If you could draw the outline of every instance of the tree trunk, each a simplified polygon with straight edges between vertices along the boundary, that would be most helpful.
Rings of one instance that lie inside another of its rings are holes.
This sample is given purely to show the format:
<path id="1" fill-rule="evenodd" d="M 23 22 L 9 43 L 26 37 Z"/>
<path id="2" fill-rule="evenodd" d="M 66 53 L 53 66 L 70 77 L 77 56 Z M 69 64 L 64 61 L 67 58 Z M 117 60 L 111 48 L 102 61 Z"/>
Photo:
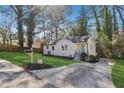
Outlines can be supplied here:
<path id="1" fill-rule="evenodd" d="M 7 44 L 6 43 L 6 38 L 7 37 L 3 36 L 3 45 Z"/>
<path id="2" fill-rule="evenodd" d="M 12 36 L 10 32 L 10 39 L 9 37 L 10 41 L 10 45 L 12 46 Z"/>
<path id="3" fill-rule="evenodd" d="M 115 6 L 112 7 L 113 11 L 113 19 L 114 31 L 117 32 L 118 32 L 117 21 L 116 13 Z"/>
<path id="4" fill-rule="evenodd" d="M 21 5 L 18 5 L 14 6 L 10 6 L 13 10 L 17 16 L 17 23 L 18 37 L 19 44 L 21 48 L 22 50 L 24 46 L 23 44 L 24 40 L 23 33 L 23 22 L 22 17 L 23 19 L 23 13 L 22 6 Z"/>
<path id="5" fill-rule="evenodd" d="M 56 25 L 55 29 L 56 41 L 58 38 L 58 26 Z"/>
<path id="6" fill-rule="evenodd" d="M 18 32 L 18 39 L 20 47 L 23 48 L 23 41 L 24 43 L 23 34 L 23 26 L 22 19 L 23 15 L 22 6 L 16 6 L 17 10 L 18 10 L 17 13 L 17 18 Z"/>
<path id="7" fill-rule="evenodd" d="M 31 48 L 33 43 L 33 35 L 35 27 L 35 23 L 34 19 L 35 15 L 33 10 L 32 12 L 33 6 L 31 6 L 33 5 L 29 6 L 29 12 L 28 25 L 28 47 Z"/>
<path id="8" fill-rule="evenodd" d="M 22 21 L 19 20 L 21 17 L 20 15 L 17 16 L 20 16 L 17 20 L 19 21 L 17 22 L 18 24 L 18 39 L 20 47 L 23 48 L 24 47 L 23 42 L 24 42 L 23 35 L 23 34 Z"/>
<path id="9" fill-rule="evenodd" d="M 100 26 L 98 18 L 97 13 L 95 9 L 95 6 L 91 6 L 92 10 L 93 10 L 94 16 L 96 20 L 97 27 L 97 31 L 100 32 Z"/>

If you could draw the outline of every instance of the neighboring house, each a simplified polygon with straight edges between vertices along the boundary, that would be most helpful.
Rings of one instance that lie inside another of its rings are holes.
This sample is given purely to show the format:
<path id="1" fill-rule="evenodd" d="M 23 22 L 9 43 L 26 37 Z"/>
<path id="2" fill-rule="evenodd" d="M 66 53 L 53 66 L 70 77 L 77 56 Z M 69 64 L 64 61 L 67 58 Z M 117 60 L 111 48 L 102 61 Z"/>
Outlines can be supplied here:
<path id="1" fill-rule="evenodd" d="M 95 39 L 90 36 L 71 36 L 73 37 L 62 38 L 58 40 L 56 40 L 52 42 L 51 42 L 48 44 L 44 45 L 43 49 L 43 53 L 46 55 L 52 55 L 59 56 L 68 57 L 75 58 L 76 54 L 80 54 L 83 53 L 83 52 L 88 54 L 89 55 L 96 55 L 96 43 Z"/>

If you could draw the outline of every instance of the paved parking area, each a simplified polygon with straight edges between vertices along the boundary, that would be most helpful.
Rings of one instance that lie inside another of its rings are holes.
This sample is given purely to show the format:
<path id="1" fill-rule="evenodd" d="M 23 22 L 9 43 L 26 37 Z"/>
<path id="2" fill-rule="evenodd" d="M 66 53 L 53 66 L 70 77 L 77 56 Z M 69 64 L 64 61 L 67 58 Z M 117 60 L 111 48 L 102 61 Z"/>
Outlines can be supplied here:
<path id="1" fill-rule="evenodd" d="M 35 70 L 28 72 L 23 71 L 23 69 L 22 68 L 12 64 L 9 62 L 5 60 L 0 60 L 0 87 L 17 87 L 32 88 L 36 87 L 40 88 L 44 87 L 53 88 L 109 88 L 114 87 L 114 86 L 111 80 L 111 67 L 107 62 L 103 61 L 102 61 L 98 63 L 82 63 L 74 64 L 62 67 L 57 68 L 53 68 L 44 70 Z"/>
<path id="2" fill-rule="evenodd" d="M 81 87 L 86 88 L 109 88 L 114 87 L 114 86 L 111 80 L 111 69 L 110 65 L 107 64 L 107 62 L 102 61 L 104 62 L 94 63 L 84 63 L 74 64 L 67 66 L 58 68 L 54 68 L 46 70 L 39 70 L 31 71 L 33 74 L 42 79 L 43 78 L 48 82 L 54 86 L 55 87 L 68 87 L 83 88 Z"/>

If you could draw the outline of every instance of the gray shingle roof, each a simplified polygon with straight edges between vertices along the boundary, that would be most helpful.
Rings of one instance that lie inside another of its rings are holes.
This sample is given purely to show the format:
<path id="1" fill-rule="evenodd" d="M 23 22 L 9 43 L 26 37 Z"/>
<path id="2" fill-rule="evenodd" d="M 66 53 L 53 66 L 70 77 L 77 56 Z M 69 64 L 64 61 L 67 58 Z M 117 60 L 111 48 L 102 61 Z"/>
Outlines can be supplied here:
<path id="1" fill-rule="evenodd" d="M 82 42 L 83 41 L 87 41 L 89 38 L 89 36 L 74 36 L 70 37 L 66 37 L 65 39 L 67 39 L 74 43 Z M 63 38 L 49 42 L 49 45 L 55 45 L 58 41 L 62 39 Z"/>
<path id="2" fill-rule="evenodd" d="M 54 45 L 61 39 L 59 39 L 49 42 L 49 45 Z"/>
<path id="3" fill-rule="evenodd" d="M 83 41 L 87 41 L 89 37 L 90 36 L 73 36 L 71 37 L 66 38 L 74 43 L 77 43 Z"/>

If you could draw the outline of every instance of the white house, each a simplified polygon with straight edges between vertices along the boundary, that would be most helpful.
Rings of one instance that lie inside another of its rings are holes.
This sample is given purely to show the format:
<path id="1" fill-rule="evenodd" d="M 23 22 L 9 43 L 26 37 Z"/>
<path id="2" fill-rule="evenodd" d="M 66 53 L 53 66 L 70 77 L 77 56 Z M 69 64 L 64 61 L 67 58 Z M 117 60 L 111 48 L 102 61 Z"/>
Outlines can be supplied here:
<path id="1" fill-rule="evenodd" d="M 53 41 L 48 44 L 44 45 L 43 49 L 43 53 L 46 55 L 53 55 L 57 56 L 70 57 L 75 58 L 76 54 L 81 54 L 82 52 L 86 53 L 90 55 L 96 55 L 96 43 L 95 39 L 90 36 L 74 36 L 70 37 L 62 38 L 61 39 Z"/>

